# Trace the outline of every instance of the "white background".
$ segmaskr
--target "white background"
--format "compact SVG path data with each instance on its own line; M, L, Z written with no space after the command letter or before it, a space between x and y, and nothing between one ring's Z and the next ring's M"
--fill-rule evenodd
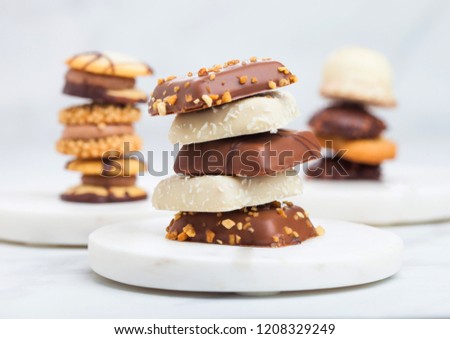
M0 0L0 151L2 155L0 189L29 189L49 184L63 189L79 181L79 175L64 171L63 167L68 158L55 152L54 144L63 129L56 121L60 108L86 101L61 94L66 67L63 60L75 53L92 50L113 50L126 53L148 62L156 71L156 77L138 80L140 87L150 93L158 77L184 73L235 58L247 58L251 56L270 56L283 62L299 76L299 83L286 88L295 95L303 115L291 125L302 129L312 113L327 103L318 95L321 67L325 56L337 46L355 44L377 49L389 58L395 72L395 86L399 107L392 110L374 110L389 126L388 136L400 144L398 163L412 164L427 161L436 164L448 163L450 74L450 2L446 0L308 1L197 0L183 1L90 1L86 0L46 1ZM87 267L85 249L75 249L45 250L2 244L4 262L0 264L0 280L3 284L2 316L101 317L107 314L111 317L173 316L176 309L180 317L220 315L226 317L269 316L302 317L310 316L369 317L448 317L448 257L444 252L448 247L448 224L389 228L406 240L405 267L395 279L357 288L283 295L278 298L244 299L234 295L221 296L153 291L151 299L142 289L123 286L96 276ZM137 130L145 138L145 149L163 150L171 148L166 135L173 117L149 117L145 112ZM82 282L98 299L85 299L80 286Z
M156 71L155 77L139 80L140 87L150 93L157 78L186 72L234 58L247 58L251 56L269 56L282 61L299 76L300 82L288 88L296 97L303 116L290 126L303 129L308 118L327 102L318 95L321 66L326 55L336 47L353 44L365 46L379 50L389 58L395 71L395 89L400 106L393 110L375 109L376 114L387 121L389 128L388 135L400 144L400 161L435 160L435 149L449 144L448 132L450 112L448 101L450 86L450 2L443 0L394 1L388 0L366 1L261 1L245 0L209 1L205 0L175 1L89 1L85 0L59 1L28 1L0 0L0 112L2 119L0 126L0 152L8 157L18 154L22 157L1 171L10 177L0 179L4 186L12 185L10 174L15 178L29 172L30 167L42 169L34 175L61 176L64 182L75 178L61 170L67 158L54 152L54 143L60 135L62 128L57 122L58 111L63 107L86 101L61 94L66 67L63 60L75 53L92 50L113 50L126 53L148 62ZM145 150L170 149L166 134L173 117L148 117L143 104L143 117L138 126L139 133L145 138ZM429 145L426 154L418 154L411 150L417 143Z

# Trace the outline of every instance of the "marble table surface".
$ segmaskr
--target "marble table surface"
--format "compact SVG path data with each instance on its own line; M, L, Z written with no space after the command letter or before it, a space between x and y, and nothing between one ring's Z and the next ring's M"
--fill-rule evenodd
M234 294L174 292L131 287L110 281L97 275L90 270L87 263L87 252L85 248L64 248L32 247L0 242L0 318L198 318L230 318L253 317L267 318L378 317L450 317L450 221L432 224L388 227L383 228L398 234L405 242L404 266L398 274L386 280L362 286L318 291L292 292L263 297L247 297Z

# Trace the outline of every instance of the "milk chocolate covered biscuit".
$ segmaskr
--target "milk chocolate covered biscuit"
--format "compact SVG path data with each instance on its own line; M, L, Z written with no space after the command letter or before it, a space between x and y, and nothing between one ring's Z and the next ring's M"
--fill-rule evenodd
M384 122L369 113L365 107L359 104L346 102L342 102L326 108L318 112L310 119L309 124L313 130L317 135L326 136L332 135L341 137L345 139L371 139L379 137L386 128Z
M344 180L379 180L381 176L381 165L371 165L353 162L343 159L339 159L339 157L327 157L307 166L305 173L309 177L317 179Z
M198 242L228 245L270 247L280 247L298 244L308 239L321 235L324 230L320 227L315 228L302 208L288 202L281 204L278 200L268 204L250 207L223 213L204 213L182 212L177 213L167 228L166 238L173 240Z
M79 97L88 98L92 99L95 103L112 104L129 104L142 103L147 101L147 97L146 93L140 90L134 88L128 89L115 90L111 89L105 89L104 87L87 85L85 84L79 84L68 82L67 81L63 89L63 93Z
M195 111L223 104L270 90L288 85L298 80L284 65L277 61L267 60L258 60L252 57L249 61L232 60L222 65L216 65L210 68L202 68L195 74L189 73L187 77L178 78L174 76L159 80L158 84L153 93L149 105L149 112L153 115L175 114Z
M179 174L190 175L219 175L252 176L268 175L289 169L300 163L314 159L320 158L320 144L311 132L305 132L286 130L281 130L273 134L269 132L251 135L247 135L201 143L184 145L178 153L174 166L174 171Z
M82 181L83 185L96 186L100 186L109 188L110 187L124 187L133 186L136 182L136 176L125 176L127 177L119 176L112 176L90 175L82 175Z
M145 191L135 186L128 186L124 187L120 186L115 186L107 187L88 185L82 184L69 189L61 195L61 199L65 201L85 203L104 203L127 202L146 199L147 195Z

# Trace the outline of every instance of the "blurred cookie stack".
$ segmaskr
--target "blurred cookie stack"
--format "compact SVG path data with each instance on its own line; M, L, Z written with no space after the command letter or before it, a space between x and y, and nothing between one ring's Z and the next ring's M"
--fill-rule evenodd
M178 78L174 76L159 80L149 103L149 112L155 116L177 114L168 135L171 142L183 145L176 158L174 169L177 174L161 181L155 189L152 200L155 209L178 211L166 229L168 239L225 245L279 247L298 244L323 232L321 227L314 227L303 209L289 202L277 200L301 193L302 183L297 173L292 170L295 165L320 157L320 145L312 133L280 129L297 117L299 113L294 98L289 94L275 89L295 83L298 79L280 62L264 59L252 58L248 61L235 60L208 68L202 68L195 75L191 72L185 77Z
M384 56L375 51L357 47L350 47L340 49L331 54L324 65L321 92L323 96L334 100L330 106L319 111L310 119L309 124L321 143L332 154L315 163L307 169L307 175L313 178L328 179L354 179L379 180L381 176L381 163L386 160L394 158L396 154L396 144L381 135L387 127L383 121L371 114L368 106L389 107L396 107L396 102L392 88L392 73L388 62Z
M60 112L59 120L65 127L62 136L57 143L57 150L62 153L76 157L67 164L67 169L82 172L82 183L64 192L60 197L66 201L92 203L123 202L145 199L147 195L145 191L135 186L137 175L144 170L145 164L129 156L131 152L141 150L142 141L134 132L133 123L140 119L141 111L134 105L148 101L145 92L135 88L135 77L140 76L148 76L153 73L149 66L128 56L106 52L88 52L78 54L67 60L68 70L65 77L66 82L63 90L65 94L91 99L90 103L66 108Z

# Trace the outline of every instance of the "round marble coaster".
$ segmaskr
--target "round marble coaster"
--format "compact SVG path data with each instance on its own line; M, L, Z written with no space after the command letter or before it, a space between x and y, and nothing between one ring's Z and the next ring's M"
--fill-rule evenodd
M53 192L1 192L0 197L0 240L39 245L86 246L89 234L93 231L102 226L116 222L146 218L156 215L166 215L166 213L153 210L149 200L125 203L93 204L76 203L61 201L58 194ZM167 214L169 219L171 214Z
M107 278L123 283L142 287L184 291L223 292L233 292L258 295L284 291L295 291L341 287L368 283L386 278L394 274L400 269L403 244L401 239L392 233L368 226L339 221L323 220L312 220L315 225L322 225L327 232L324 236L306 241L300 245L281 248L256 248L170 241L164 238L165 232L164 228L170 221L166 218L156 218L118 224L104 227L92 233L89 238L88 250L90 267L97 273Z
M419 166L410 166L410 167L387 164L383 166L383 179L379 181L344 181L313 179L308 178L304 179L304 193L300 196L288 199L300 205L312 215L318 217L359 222L371 225L381 225L404 224L437 221L450 219L450 173L447 169Z

